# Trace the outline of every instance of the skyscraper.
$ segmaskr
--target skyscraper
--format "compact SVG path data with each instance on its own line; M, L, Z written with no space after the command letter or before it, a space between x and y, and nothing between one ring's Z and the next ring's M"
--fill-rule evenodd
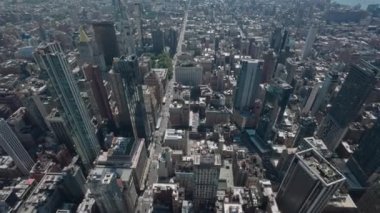
M377 171L380 167L380 119L378 119L375 124L360 140L358 149L354 153L347 163L348 166L352 172L358 180L363 186L366 186L368 178Z
M212 206L215 205L217 189L218 189L218 183L220 171L221 163L221 156L218 154L203 154L199 155L194 155L194 163L193 161L194 169L195 188L194 195L194 201L196 210L198 211L210 205Z
M280 27L276 27L271 36L270 45L270 46L277 54L281 49L283 35L282 37L282 29Z
M79 60L79 65L82 65L86 63L99 66L99 68L103 71L107 70L106 69L105 61L104 56L99 49L99 47L94 43L93 39L90 39L83 28L84 27L80 27L79 32L79 42L77 46L80 55Z
M124 136L131 136L133 132L133 129L130 116L129 108L128 108L126 96L125 97L124 91L123 80L122 82L121 74L114 69L111 69L108 74L110 83L112 90L112 97L116 104L116 108L112 111L115 116L116 126L121 130L121 134Z
M257 128L257 134L265 141L272 139L273 134L272 133L273 126L282 121L282 118L287 105L291 94L293 89L290 85L283 81L277 79L266 86L266 92L262 110L261 109L260 119Z
M310 55L314 41L315 41L317 32L317 27L313 25L312 25L309 30L308 33L305 43L302 53L302 59L304 59Z
M319 110L326 104L327 104L331 97L331 95L336 86L338 82L338 74L335 72L329 72L326 76L321 88L318 92L317 96L311 109L311 114L313 115Z
M104 55L105 63L108 66L112 66L113 58L119 56L119 48L116 36L116 34L113 22L109 22L103 21L101 22L94 22L92 25L95 35L95 40L97 45L99 49L102 53Z
M260 84L262 76L263 68L263 61L255 59L255 60L242 60L242 67L238 79L237 84L237 88L234 101L234 108L240 111L247 110L252 107L257 96L258 91Z
M377 182L370 186L368 188L366 191L357 203L356 203L360 212L367 213L373 213L380 212L380 204L379 206L380 200L380 183L378 180Z
M33 160L29 154L22 145L21 143L8 124L3 118L0 118L0 145L5 152L10 156L11 156L19 170L25 175L28 175L30 171L34 164Z
M79 60L79 65L82 65L86 63L94 65L96 65L103 71L107 70L106 69L105 59L103 54L101 50L98 49L101 48L97 46L92 39L89 38L83 28L84 27L80 27L79 32L79 42L77 46L80 55Z
M272 78L273 74L275 70L276 62L276 54L272 51L274 50L270 50L264 54L263 72L263 76L261 80L262 83L269 83Z
M161 29L157 29L152 32L153 50L153 52L156 54L161 54L164 48L164 34L162 30Z
M90 174L87 183L88 188L91 194L91 197L95 198L97 204L99 208L101 213L106 213L110 212L119 213L125 212L127 210L127 206L121 188L118 184L117 179L118 179L116 173L111 172L107 172L101 169L93 169Z
M142 39L143 35L142 28L141 20L142 6L140 2L135 2L133 3L134 7L134 18L136 21L137 40L138 46L141 47L142 45Z
M316 121L314 117L301 117L300 120L299 126L294 139L292 147L297 147L303 139L304 138L313 136L316 129L317 125Z
M377 68L364 61L360 61L359 63L351 65L349 73L339 92L332 103L332 106L327 115L322 122L318 130L317 136L323 140L328 148L332 151L336 149L345 133L350 122L354 121L358 114L364 102L373 88L376 80L375 77L379 71Z
M341 187L345 180L345 177L338 171L314 149L308 149L297 153L296 153L280 186L276 199L281 211L292 213L321 212L334 193Z
M127 125L128 129L122 129L121 132L124 132L124 136L133 136L129 133L133 133L134 137L143 138L150 138L150 132L149 125L147 125L147 120L145 110L141 85L142 83L142 78L139 71L137 57L134 55L127 57L121 57L115 60L113 65L113 69L115 73L119 73L121 78L123 91L126 101L129 112L129 117L131 126Z
M68 125L60 114L58 110L59 109L53 108L50 114L45 117L46 121L49 125L55 137L58 142L58 143L63 144L71 151L75 151L74 142L75 139L71 137L70 131Z
M131 26L127 20L123 20L122 22L121 20L121 27L120 40L120 44L121 54L125 55L130 54L135 54L135 43L133 37L133 30Z
M170 55L173 56L176 52L177 48L178 36L177 30L173 28L171 28L165 31L165 43L170 49Z
M72 135L75 139L74 141L76 150L86 168L89 166L99 153L100 147L95 135L95 131L91 124L90 118L79 93L79 90L69 66L64 54L61 49L58 43L50 43L46 44L40 45L34 55L36 61L40 68L48 73L55 92L57 93L64 112L64 118L68 120L67 124L69 124Z
M19 92L18 95L20 99L23 104L23 106L27 106L27 109L31 118L35 124L36 124L43 130L48 130L49 128L44 118L47 114L46 109L38 95L34 95L30 89L26 89Z
M91 89L94 96L96 107L98 110L102 118L107 120L112 123L113 119L113 118L110 106L108 100L108 98L106 90L104 86L102 77L101 76L101 72L98 66L88 65L90 64L85 64L83 67L84 74L86 79L89 83Z
M94 56L93 49L91 45L90 40L84 30L83 27L80 27L79 32L79 37L78 50L80 55L79 60L80 65L82 65L85 63L94 64L95 60L94 61Z
M310 88L310 92L306 100L306 102L301 112L304 115L310 114L309 113L316 99L317 93L318 95L320 88L321 90L321 83L319 82L315 82L311 90Z
M124 1L117 0L115 5L115 13L116 27L119 31L118 35L119 49L120 50L119 55L126 55L135 54L136 48L134 36L134 32L137 32L137 37L138 46L142 45L142 38L141 23L140 10L136 12L136 8L135 4L139 5L139 3L128 3ZM138 13L136 16L134 14L135 12Z

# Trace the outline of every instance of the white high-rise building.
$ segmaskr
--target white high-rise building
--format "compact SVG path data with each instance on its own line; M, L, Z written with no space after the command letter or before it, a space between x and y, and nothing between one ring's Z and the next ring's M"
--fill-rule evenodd
M9 156L11 156L15 163L18 168L23 174L28 175L30 171L34 164L33 160L29 154L25 149L22 144L19 140L6 121L2 118L0 118L0 145Z

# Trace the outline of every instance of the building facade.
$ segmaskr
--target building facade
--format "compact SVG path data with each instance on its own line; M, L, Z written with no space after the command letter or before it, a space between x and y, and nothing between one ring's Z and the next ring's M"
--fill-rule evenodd
M243 60L242 63L243 63L240 72L237 83L237 87L235 95L234 108L241 111L247 110L252 107L256 98L258 94L259 87L263 73L263 60Z
M29 154L25 149L20 141L9 126L7 122L3 119L1 117L0 122L0 144L2 148L9 156L11 156L15 163L18 168L23 174L28 175L30 171L34 164L33 160Z
M64 53L58 43L48 43L50 44L43 45L38 48L34 55L36 61L40 68L48 73L52 84L55 91L58 95L64 113L64 117L68 122L66 123L70 125L70 131L72 131L72 137L74 137L76 151L81 158L83 163L87 168L91 165L93 161L99 153L100 147L96 137L94 128L91 124L90 118L86 108L81 98L77 84L71 71Z
M114 57L118 57L119 55L119 48L115 30L113 22L109 22L103 21L101 22L96 22L92 24L92 26L94 31L96 44L98 48L104 57L104 59L106 66L112 66L113 60Z
M203 71L202 67L191 64L192 65L185 65L179 66L175 68L175 78L176 82L177 82L184 85L192 86L196 86L202 84L202 81Z
M319 137L325 142L327 147L332 151L336 149L347 130L349 123L355 120L359 113L366 99L374 87L376 79L375 77L379 71L378 69L367 62L361 60L359 63L350 65L350 71L339 92L332 103L331 108L319 127L317 135Z
M285 211L290 213L315 212L321 212L334 193L341 187L345 180L345 177L338 171L314 149L308 149L297 153L296 154L291 163L279 188L276 198L278 204L281 211Z
M194 174L195 183L194 196L194 203L196 211L207 208L207 207L215 205L217 189L218 189L218 183L221 165L222 164L221 160L221 156L218 154L210 154L206 154L196 155L193 156Z
M150 137L151 131L147 122L146 110L145 109L142 89L141 85L143 81L142 77L139 71L137 56L133 55L127 57L121 57L114 60L113 69L115 72L120 74L121 79L116 81L121 81L122 85L118 85L118 91L121 92L120 89L122 89L125 97L129 113L130 123L127 125L128 129L121 129L122 134L125 131L124 135L128 136L132 136L132 132L134 137L139 138L145 138L147 142Z

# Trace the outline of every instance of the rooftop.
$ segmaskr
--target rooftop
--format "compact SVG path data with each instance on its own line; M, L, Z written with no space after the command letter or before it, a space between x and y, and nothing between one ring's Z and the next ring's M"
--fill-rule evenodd
M95 204L95 199L93 198L86 198L82 200L82 201L79 205L77 209L77 211L78 213L82 213L91 212L92 208L94 208Z
M231 162L228 160L223 160L223 165L220 170L219 181L220 183L221 181L226 184L224 185L228 188L230 188L234 186L234 182L232 166L232 162Z
M167 129L165 133L165 140L180 140L184 138L185 132L184 130Z
M13 159L9 156L0 156L0 169L10 168L15 166Z
M304 140L300 143L299 148L301 150L303 150L313 148L319 152L322 156L326 157L330 157L332 154L328 149L325 144L323 140L315 138L316 137L307 137L302 139Z
M57 190L63 178L63 174L46 174L42 179L37 186L32 192L21 208L22 212L34 212L34 211L38 206L42 205L46 202L51 198L51 194L56 190Z
M119 137L114 137L112 140L111 146L108 151L108 155L110 156L115 155L131 155L132 150L133 150L135 140L133 138Z
M307 169L319 179L327 185L334 184L340 182L345 181L345 177L334 167L325 159L314 149L309 149L296 153L296 157L305 165Z
M215 154L206 153L202 154L198 154L194 155L194 165L208 165L217 166L221 166L221 158L220 154Z

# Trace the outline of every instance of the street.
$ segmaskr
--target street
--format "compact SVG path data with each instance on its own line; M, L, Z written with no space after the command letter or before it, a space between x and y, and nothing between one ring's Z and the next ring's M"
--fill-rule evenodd
M182 46L187 23L188 15L188 9L190 4L190 0L185 11L183 22L178 41L176 54L174 55L172 63L173 67L173 77L169 80L167 84L165 98L166 96L166 102L161 108L159 115L162 118L160 128L153 133L153 143L150 144L149 150L150 156L148 160L149 172L148 170L147 177L146 186L150 186L158 181L158 157L162 150L162 143L165 132L167 128L168 123L170 114L169 112L169 108L173 98L173 92L175 80L175 71L177 60L177 56L182 54Z

